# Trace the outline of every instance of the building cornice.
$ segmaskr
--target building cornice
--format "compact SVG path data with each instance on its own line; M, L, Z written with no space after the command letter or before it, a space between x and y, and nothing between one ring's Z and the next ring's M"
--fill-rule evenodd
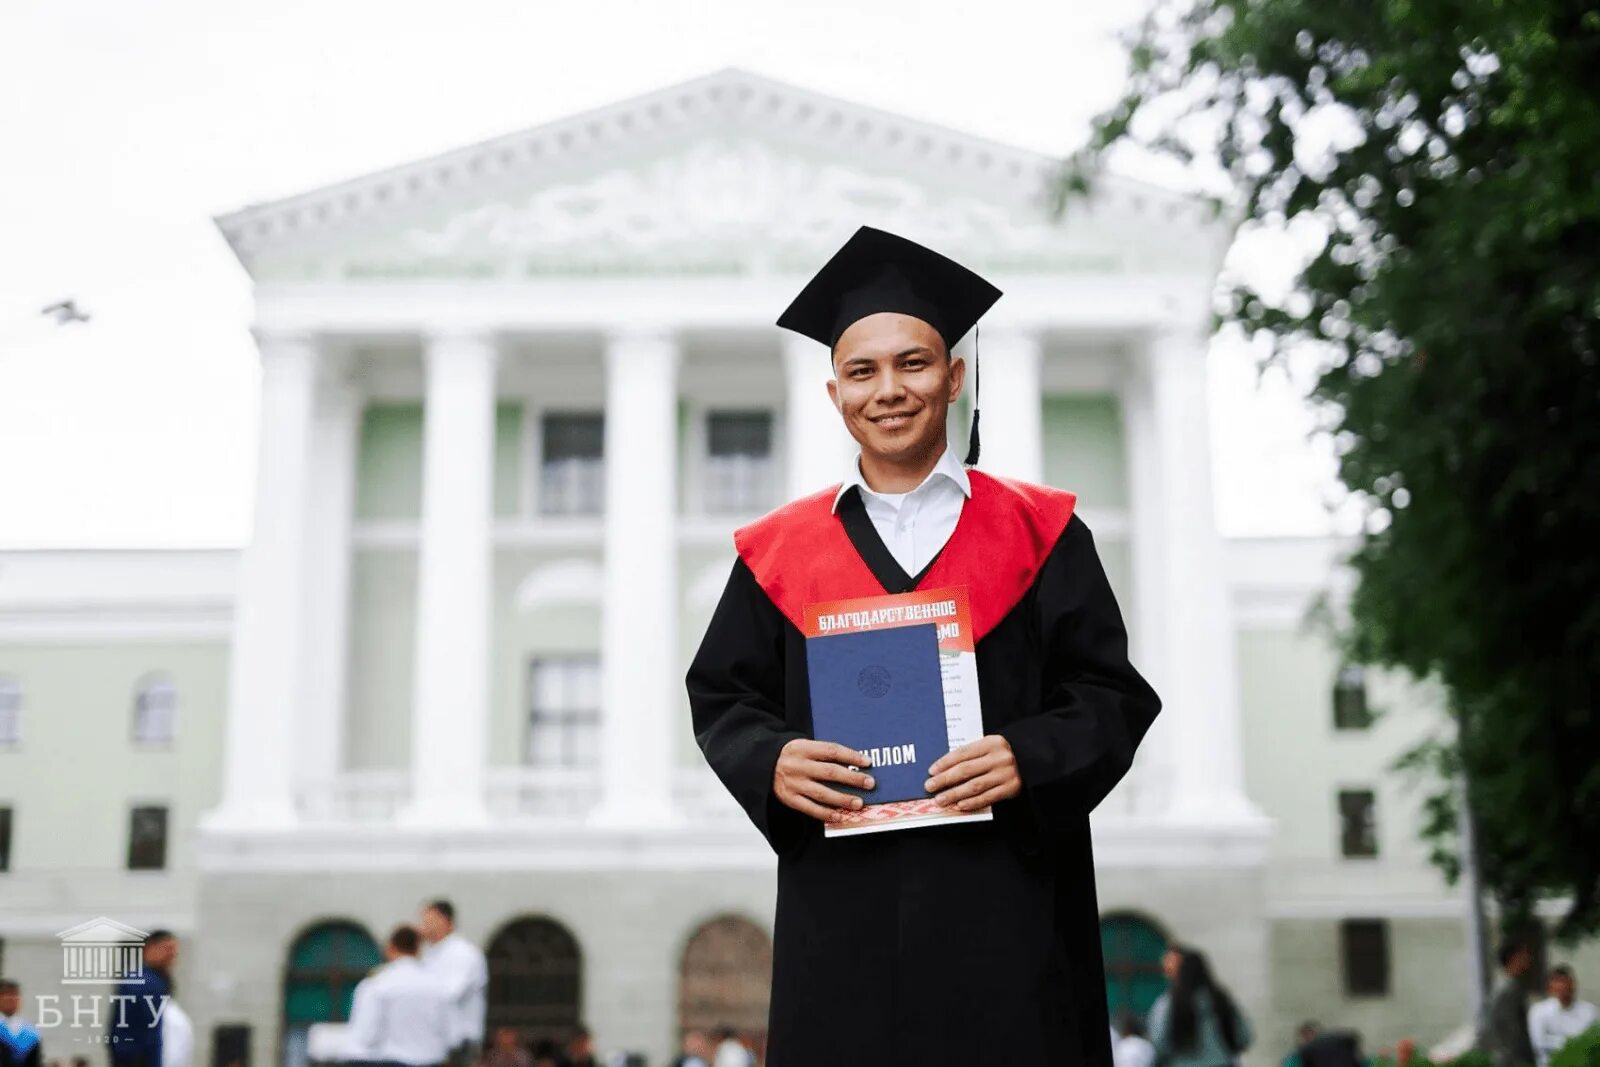
M455 198L476 185L499 186L509 180L540 183L584 160L604 160L624 147L679 143L690 134L752 133L783 138L841 158L912 171L936 168L942 181L956 181L1008 199L1032 200L1044 196L1061 163L1053 157L816 92L732 67L679 84L486 141L218 216L215 221L247 270L259 252L277 245L368 224L401 210ZM1231 223L1216 217L1204 199L1124 177L1106 176L1096 185L1096 206L1127 218L1218 233L1231 233Z

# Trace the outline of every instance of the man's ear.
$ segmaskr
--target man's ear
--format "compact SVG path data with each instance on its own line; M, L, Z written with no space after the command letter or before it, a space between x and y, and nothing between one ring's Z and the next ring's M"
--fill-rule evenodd
M964 384L965 368L964 357L952 357L950 369L950 386L947 397L947 403L953 403L959 397Z
M830 377L826 383L826 388L831 402L837 411L842 415L842 407L839 397L837 380Z

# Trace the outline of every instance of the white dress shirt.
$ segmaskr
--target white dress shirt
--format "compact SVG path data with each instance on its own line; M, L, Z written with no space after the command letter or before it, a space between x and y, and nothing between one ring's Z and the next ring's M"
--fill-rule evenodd
M423 967L435 976L448 991L454 1006L453 1046L468 1041L481 1044L484 1036L488 974L484 953L458 932L452 932L441 940L426 946L422 958Z
M169 997L162 1010L162 1050L161 1067L191 1067L195 1046L193 1022L176 1000Z
M966 470L948 447L918 487L903 493L880 493L870 489L861 473L858 455L834 499L835 513L842 496L853 486L858 487L867 514L886 547L908 575L915 577L947 542L957 523L963 506L971 491Z
M1528 1023L1530 1038L1538 1060L1538 1067L1546 1067L1551 1057L1573 1037L1600 1023L1600 1013L1592 1003L1574 999L1570 1007L1563 1008L1558 999L1552 996L1538 1001L1528 1011Z
M348 1053L353 1060L394 1062L422 1067L445 1063L454 1044L455 1018L451 997L436 975L427 971L415 957L399 956L359 983L354 994L347 1034Z

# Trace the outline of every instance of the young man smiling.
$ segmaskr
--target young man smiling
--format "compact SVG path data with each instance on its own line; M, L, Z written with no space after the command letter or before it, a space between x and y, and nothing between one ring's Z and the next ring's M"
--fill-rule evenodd
M687 677L695 734L708 762L779 856L768 1067L1112 1064L1088 814L1124 774L1160 703L1128 661L1125 628L1072 493L969 471L948 449L945 416L964 386L965 363L950 352L1001 293L955 262L903 238L863 226L806 286L777 323L828 346L835 374L827 390L861 452L839 485L788 504L734 534L738 559ZM966 812L993 805L993 820L828 839L823 824L863 802L833 785L875 786L865 754L812 737L802 621L806 604L959 585L967 587L975 636L985 736L931 763L925 788L940 804ZM976 416L968 466L978 459Z

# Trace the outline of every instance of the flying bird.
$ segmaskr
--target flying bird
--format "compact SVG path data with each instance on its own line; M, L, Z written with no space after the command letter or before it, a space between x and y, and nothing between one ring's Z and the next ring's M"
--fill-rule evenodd
M80 310L76 304L75 300L67 299L49 305L41 310L41 314L53 319L57 325L65 325L76 322L90 322L90 315Z

